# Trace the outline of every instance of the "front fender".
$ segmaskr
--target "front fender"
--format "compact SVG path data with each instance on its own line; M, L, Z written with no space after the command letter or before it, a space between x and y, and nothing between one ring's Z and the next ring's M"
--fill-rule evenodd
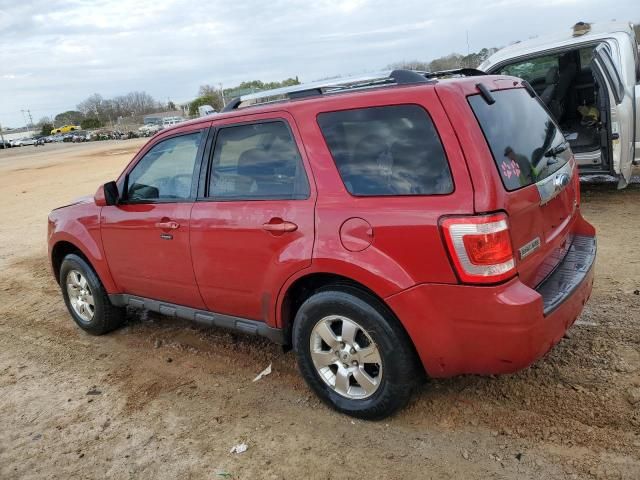
M52 255L56 246L62 242L70 243L79 250L91 264L106 290L110 294L120 292L112 277L103 251L100 232L100 208L93 204L86 204L79 204L51 212L49 216L49 227L48 250L50 265L54 265Z

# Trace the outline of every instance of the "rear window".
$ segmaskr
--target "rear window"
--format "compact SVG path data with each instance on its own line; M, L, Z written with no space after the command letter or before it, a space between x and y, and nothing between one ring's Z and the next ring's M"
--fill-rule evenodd
M416 105L399 105L358 109L319 114L318 122L345 186L352 195L361 196L428 195L447 194L453 192L453 184L449 167L443 147L430 117L424 109Z
M533 98L522 88L490 92L496 101L491 106L479 95L468 96L468 100L476 116L492 152L506 190L514 190L532 184L549 176L563 166L569 158L570 152L563 134L537 98ZM555 149L555 156L551 153ZM558 152L564 147L564 151Z

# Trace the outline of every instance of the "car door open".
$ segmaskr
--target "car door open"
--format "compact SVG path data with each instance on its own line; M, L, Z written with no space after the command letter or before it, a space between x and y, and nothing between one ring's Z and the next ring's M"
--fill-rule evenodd
M604 44L600 44L595 48L592 66L604 80L611 104L611 114L609 135L612 158L612 168L614 173L619 174L619 187L621 188L627 185L631 178L632 163L634 158L634 123L630 120L634 118L634 100L631 95L626 92L619 70L612 58L608 47Z

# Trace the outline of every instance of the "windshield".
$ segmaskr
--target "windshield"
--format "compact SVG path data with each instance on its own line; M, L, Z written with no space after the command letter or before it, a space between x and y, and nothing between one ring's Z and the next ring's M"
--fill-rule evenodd
M537 182L547 177L559 169L569 160L571 152L561 131L537 98L532 98L524 88L491 92L496 102L490 105L479 94L467 97L491 150L506 190L514 190Z

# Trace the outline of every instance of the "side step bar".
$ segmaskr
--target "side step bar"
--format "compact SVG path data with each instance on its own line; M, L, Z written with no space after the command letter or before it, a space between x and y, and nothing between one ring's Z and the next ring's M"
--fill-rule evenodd
M126 294L112 294L108 296L113 306L128 306L138 309L143 309L158 313L165 316L189 320L210 327L220 327L243 333L265 337L278 344L283 345L287 344L283 330L278 328L271 327L261 321L257 321L188 307L157 300Z

